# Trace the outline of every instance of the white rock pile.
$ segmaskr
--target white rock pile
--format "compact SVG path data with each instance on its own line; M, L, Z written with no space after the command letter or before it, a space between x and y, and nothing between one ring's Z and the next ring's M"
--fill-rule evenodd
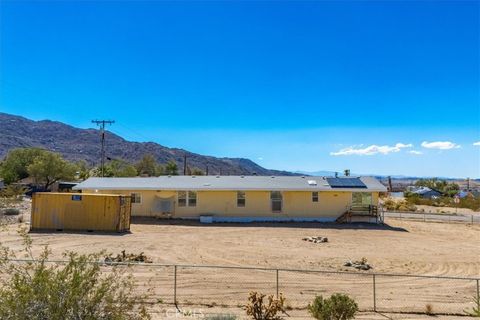
M315 236L311 237L307 237L302 239L304 241L306 241L316 243L323 243L328 242L328 238L319 236Z
M344 266L348 267L352 267L358 270L369 270L373 268L370 264L367 263L367 259L366 258L362 258L361 260L356 261L352 261L350 260L345 263Z

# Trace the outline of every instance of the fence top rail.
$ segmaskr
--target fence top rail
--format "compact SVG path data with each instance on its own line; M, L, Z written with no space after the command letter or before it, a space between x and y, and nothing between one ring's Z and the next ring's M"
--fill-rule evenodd
M339 271L317 270L282 268L263 267L243 266L230 266L208 265L180 264L142 263L144 262L112 262L98 261L97 264L108 266L124 266L153 267L170 267L200 269L202 268L207 269L222 269L245 270L272 271L292 272L303 273L341 274L361 276L374 276L395 277L418 278L436 279L457 280L480 281L480 277L470 277L448 276L422 275L389 273L380 273L368 272L362 273L350 271ZM25 263L40 261L33 259L10 259L7 261ZM46 260L43 262L50 263L63 264L68 263L68 260Z

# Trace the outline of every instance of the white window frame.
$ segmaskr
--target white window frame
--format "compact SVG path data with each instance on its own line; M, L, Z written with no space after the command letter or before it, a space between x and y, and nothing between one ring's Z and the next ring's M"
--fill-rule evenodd
M131 200L132 198L131 203L134 204L142 204L142 194L140 193L131 193ZM138 199L139 201L137 202L136 200Z
M188 191L177 191L177 201L178 207L187 207L188 203ZM183 199L185 200L184 204L181 205L180 202L181 196L180 198L180 193L184 193L185 195L185 197L181 199Z
M182 191L177 191L177 203L178 207L196 207L198 202L198 195L197 191L189 190L180 190ZM181 205L180 202L180 193L184 193L186 197L181 199L185 199L185 203ZM194 198L190 195L193 193L195 194L195 201L191 201ZM193 202L196 204L192 205Z
M197 206L198 198L198 193L195 191L188 191L187 194L187 206L190 207L195 207ZM195 194L195 205L191 205L191 201L192 197L190 196L192 192L193 193Z
M240 208L246 207L246 192L244 191L237 191L237 207L242 207ZM239 204L239 200L243 200L243 205L241 205ZM243 197L239 197L242 193L243 195Z
M352 192L352 196L351 203L353 206L358 205L356 206L360 206L365 205L363 206L369 205L373 205L374 197L372 192ZM361 204L354 203L354 195L356 194L369 194L370 198L370 202L369 204L365 204L361 203Z
M270 204L272 213L282 213L283 211L283 193L279 191L272 191L270 193ZM280 210L274 210L273 205L274 201L280 201ZM273 192L278 192L280 194L280 198L278 199L276 199L272 198L272 196Z

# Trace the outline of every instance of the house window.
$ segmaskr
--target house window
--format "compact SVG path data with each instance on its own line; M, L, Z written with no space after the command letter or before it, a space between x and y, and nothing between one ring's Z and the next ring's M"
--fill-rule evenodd
M238 191L237 194L237 207L245 207L246 201L245 194L246 193L242 191Z
M139 193L131 193L131 203L133 203L140 204L142 199L141 198L141 194Z
M187 203L187 192L185 191L179 191L178 194L178 206L181 207L185 207Z
M318 202L319 198L318 192L312 192L312 202Z
M372 195L371 193L363 192L355 192L353 193L352 194L352 205L360 206L371 205L372 203Z
M282 210L282 196L281 192L277 191L272 191L271 194L271 204L272 212L281 212Z
M82 200L82 196L80 195L72 195L72 201L80 201Z
M197 202L197 193L194 191L188 191L188 206L191 207L195 207Z

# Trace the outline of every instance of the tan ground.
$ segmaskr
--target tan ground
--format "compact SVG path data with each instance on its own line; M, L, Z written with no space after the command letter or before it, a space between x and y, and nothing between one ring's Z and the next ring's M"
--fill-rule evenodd
M346 260L366 257L374 267L372 272L471 277L480 277L480 225L433 223L391 220L389 226L282 223L278 224L232 224L202 225L190 222L139 219L133 222L130 234L56 233L32 233L35 253L47 244L52 250L54 257L60 257L63 251L93 252L101 250L117 253L124 249L128 252L145 252L155 263L164 264L243 266L340 271L352 271L356 274L315 274L281 271L279 276L280 292L284 292L293 308L303 308L317 294L329 294L335 292L345 292L355 297L363 310L373 310L372 276L363 272L348 269L342 265ZM378 276L376 280L377 308L386 311L411 311L422 312L430 302L436 312L461 314L465 308L473 307L471 298L476 292L475 281L423 279ZM236 306L243 303L249 290L257 290L268 293L275 293L275 271L267 271L179 268L177 272L177 298L180 304L199 304L204 306ZM173 267L141 267L134 270L141 287L149 279L155 288L155 295L165 303L173 302ZM22 243L16 232L18 222L0 233L0 241L13 249L19 249ZM315 244L301 240L308 236L323 236L329 238L329 243ZM306 316L306 310L295 311Z
M466 208L444 207L439 207L424 205L416 205L417 211L421 212L430 213L440 213L461 214L473 214L480 215L480 211L473 211L472 209Z
M64 250L87 252L105 250L116 253L123 249L129 252L145 252L155 263L174 264L190 264L230 266L244 266L332 270L349 270L342 266L346 260L366 257L373 266L375 272L462 276L480 276L480 225L414 222L410 221L389 220L390 226L375 226L366 224L352 225L284 223L230 224L202 225L195 222L169 221L138 219L131 225L131 234L60 233L31 233L36 250L47 244L52 250L54 256L59 257ZM20 247L20 239L16 234L17 224L8 226L8 230L0 233L1 242L14 249ZM306 236L323 236L329 239L328 243L318 244L302 241Z

